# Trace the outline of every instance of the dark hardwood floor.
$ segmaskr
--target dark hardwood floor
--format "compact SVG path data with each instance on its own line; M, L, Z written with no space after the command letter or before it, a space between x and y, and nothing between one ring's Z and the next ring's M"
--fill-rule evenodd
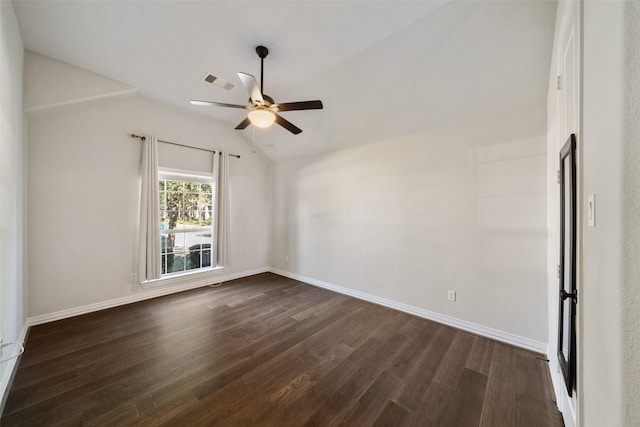
M181 426L219 425L232 426L494 426L562 426L562 419L554 403L547 365L540 355L416 317L268 273L230 282L219 288L204 288L32 327L1 418L3 426L41 425L48 426L110 425Z

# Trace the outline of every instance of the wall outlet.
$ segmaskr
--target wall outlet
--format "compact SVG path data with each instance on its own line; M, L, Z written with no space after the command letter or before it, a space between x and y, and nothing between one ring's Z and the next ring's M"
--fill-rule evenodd
M448 302L449 301L455 302L456 300L456 292L453 290L448 290L447 295Z
M137 282L137 273L130 273L130 282Z
M287 256L289 255L285 256L285 262L288 263L289 261L289 257Z

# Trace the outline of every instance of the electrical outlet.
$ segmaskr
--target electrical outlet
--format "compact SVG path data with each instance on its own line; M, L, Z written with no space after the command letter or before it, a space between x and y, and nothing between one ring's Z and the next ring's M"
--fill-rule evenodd
M288 263L289 261L289 257L287 256L289 255L285 256L285 262Z
M453 290L448 290L447 295L448 302L449 301L455 302L456 300L456 292Z
M130 273L130 282L137 282L137 273Z

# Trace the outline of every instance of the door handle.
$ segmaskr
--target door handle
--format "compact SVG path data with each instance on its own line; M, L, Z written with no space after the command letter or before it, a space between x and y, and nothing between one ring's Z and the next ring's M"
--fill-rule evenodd
M567 298L571 298L574 303L577 303L577 291L571 292L573 293L568 293L563 289L561 290L560 291L560 296L562 301L566 300Z

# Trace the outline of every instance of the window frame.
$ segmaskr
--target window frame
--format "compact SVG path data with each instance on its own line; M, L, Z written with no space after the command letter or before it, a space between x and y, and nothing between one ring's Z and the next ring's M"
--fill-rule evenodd
M160 203L158 207L159 213L161 220L158 225L161 242L170 235L183 235L185 243L188 234L195 233L202 233L203 230L209 230L211 234L210 242L204 242L200 241L199 260L201 265L203 261L202 257L204 250L202 244L210 244L209 253L209 265L196 268L191 268L187 269L187 259L190 255L191 251L184 247L181 254L184 258L182 270L169 272L169 267L165 264L166 258L169 254L168 250L161 248L160 255L160 261L162 265L162 273L159 281L165 281L169 279L206 272L214 271L222 268L215 265L215 254L217 249L215 246L215 240L213 234L213 224L191 230L183 228L176 228L169 230L161 228L162 219L167 213L172 211L165 205L163 210L162 201L162 195L167 193L166 187L162 190L161 181L177 181L201 184L206 184L211 186L211 210L209 211L212 222L216 215L215 196L215 187L212 174L192 171L188 171L166 168L159 168L158 175L158 194ZM180 217L187 213L195 210L179 209L178 212ZM195 212L202 213L208 210L197 209ZM182 191L181 194L192 194L186 191ZM202 196L202 191L197 193ZM171 252L172 255L178 252Z

